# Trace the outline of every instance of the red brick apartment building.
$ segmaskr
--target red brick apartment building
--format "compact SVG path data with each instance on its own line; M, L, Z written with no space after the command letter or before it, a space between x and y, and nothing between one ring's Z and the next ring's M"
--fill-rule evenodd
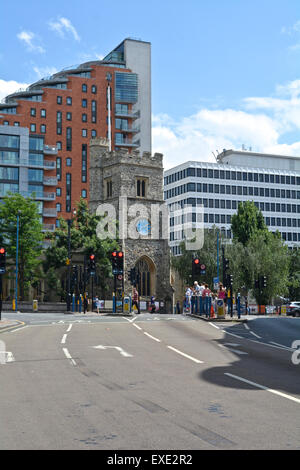
M41 79L24 90L20 90L6 97L0 105L0 134L10 135L9 129L17 131L13 126L29 129L29 134L27 171L16 173L19 179L17 188L22 186L20 178L29 178L27 187L40 187L43 197L36 196L42 206L43 222L54 230L60 216L66 219L70 218L72 211L80 197L89 199L89 140L96 137L105 137L109 139L112 150L124 148L130 151L134 149L151 152L151 43L126 38L121 44L100 61L93 61L65 69L49 77ZM0 168L15 165L8 160L16 149L11 149L6 137L0 144ZM43 169L35 174L32 163L38 155L43 159ZM8 183L6 171L1 187L6 188ZM0 186L3 172L0 172Z

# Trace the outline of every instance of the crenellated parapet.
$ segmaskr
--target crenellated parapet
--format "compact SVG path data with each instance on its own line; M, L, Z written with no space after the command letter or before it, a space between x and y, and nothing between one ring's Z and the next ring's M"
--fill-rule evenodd
M91 139L90 144L90 168L110 166L110 165L125 164L131 165L133 164L141 166L149 166L163 169L163 156L160 152L153 155L149 152L140 153L140 152L134 149L130 154L127 149L121 149L117 151L109 151L109 143L107 139L101 137L97 138Z

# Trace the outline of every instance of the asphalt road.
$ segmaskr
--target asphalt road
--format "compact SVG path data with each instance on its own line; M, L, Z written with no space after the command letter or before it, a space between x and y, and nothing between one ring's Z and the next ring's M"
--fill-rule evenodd
M111 450L134 449L210 449L300 449L300 365L292 362L297 352L291 348L293 341L300 340L300 318L252 318L246 323L210 323L180 315L169 316L144 314L132 318L45 316L23 316L24 327L1 332L0 339L6 361L0 365L1 382L0 393L0 449L102 449Z

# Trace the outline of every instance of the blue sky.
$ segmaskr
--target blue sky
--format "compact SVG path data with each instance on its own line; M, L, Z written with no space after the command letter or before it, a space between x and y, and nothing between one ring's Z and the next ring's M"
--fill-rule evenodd
M152 83L153 151L164 152L166 168L187 160L214 160L213 154L225 148L241 148L243 144L257 151L300 155L300 0L159 0L143 1L132 0L108 2L101 0L54 0L47 2L15 0L1 4L0 57L0 97L67 66L102 57L127 37L138 38L152 43Z

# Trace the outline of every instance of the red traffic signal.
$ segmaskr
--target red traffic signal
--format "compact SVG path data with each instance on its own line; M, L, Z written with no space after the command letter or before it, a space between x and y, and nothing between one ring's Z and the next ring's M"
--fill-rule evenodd
M112 256L114 259L117 255L117 252L115 251L113 253L112 251Z
M5 248L1 247L3 248L0 248L0 254L5 254Z
M93 254L90 255L90 260L94 260L95 259L95 255Z
M118 255L121 259L123 256L123 252L118 252Z
M200 262L201 261L197 258L193 260L194 262L194 264L198 265Z

